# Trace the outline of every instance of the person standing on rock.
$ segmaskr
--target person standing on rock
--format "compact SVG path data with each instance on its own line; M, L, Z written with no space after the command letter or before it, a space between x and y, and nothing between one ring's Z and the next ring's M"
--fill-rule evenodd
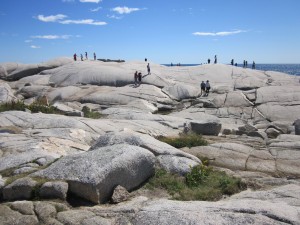
M148 62L147 67L148 75L152 74L150 72L150 66Z
M76 52L73 56L75 62L76 60L77 62L77 57Z
M141 84L142 78L142 73L140 71L138 74L138 80L139 86Z
M252 69L255 69L255 62L253 61L252 65Z
M208 64L210 64L210 59L208 59Z
M81 61L83 61L83 55L81 53Z
M87 52L85 52L85 56L86 60L88 60L88 56Z
M96 62L96 53L95 52L93 53L94 59Z
M215 55L214 59L215 57L214 64L217 64L217 55Z
M204 81L202 81L202 83L200 85L201 89L201 93L200 96L202 96L202 93L205 93L206 85Z
M137 84L138 78L138 73L137 70L134 74L134 86L138 85Z
M206 95L207 97L211 88L209 81L208 79L205 85L206 91Z

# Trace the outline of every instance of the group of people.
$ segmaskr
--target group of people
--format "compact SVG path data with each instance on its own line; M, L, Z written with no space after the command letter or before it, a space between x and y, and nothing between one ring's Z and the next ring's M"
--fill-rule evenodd
M139 86L141 84L142 78L142 73L137 71L134 73L134 86ZM146 75L150 75L151 74L150 65L148 62L147 66L147 70L148 74ZM145 62L147 62L147 58L145 58Z
M214 58L214 64L217 64L217 55L215 55ZM210 61L210 57L207 61L208 64L210 64L211 60Z
M203 80L200 85L201 89L201 93L200 95L201 97L203 92L205 94L202 96L208 96L209 92L211 88L209 81L208 79L206 82L206 84Z
M76 52L73 56L74 61L77 61L77 55ZM88 60L88 54L89 53L85 52L85 60ZM84 60L83 54L80 54L81 61L85 61ZM95 61L96 59L96 53L94 51L93 55Z

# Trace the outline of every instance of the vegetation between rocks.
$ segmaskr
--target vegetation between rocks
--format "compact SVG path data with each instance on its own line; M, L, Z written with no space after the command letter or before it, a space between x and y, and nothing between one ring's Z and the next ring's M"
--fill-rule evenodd
M184 177L174 174L169 173L164 170L160 169L156 171L155 175L149 181L146 186L147 189L153 189L157 188L166 190L172 197L173 199L178 200L191 201L191 200L214 201L220 200L224 195L232 195L246 189L246 185L238 178L228 176L225 172L217 171L208 166L202 165L198 165L198 166L191 168L191 172Z
M100 118L104 116L100 113L96 111L92 111L89 107L85 106L82 108L82 112L84 113L84 117L95 119L99 119Z
M158 140L166 143L176 148L178 148L189 147L189 148L197 146L204 146L208 144L208 142L200 135L193 133L189 133L191 134L180 134L179 137L158 137Z

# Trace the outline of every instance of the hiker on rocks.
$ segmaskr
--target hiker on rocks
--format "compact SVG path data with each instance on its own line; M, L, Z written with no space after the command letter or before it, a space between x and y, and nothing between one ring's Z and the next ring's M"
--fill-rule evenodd
M208 59L208 64L210 64L210 59Z
M88 55L86 51L85 53L85 55L86 61L88 59Z
M252 65L252 69L255 69L255 62L253 61Z
M205 86L206 90L205 88L206 94L207 97L211 88L209 81L210 80L207 80Z
M139 86L141 84L142 78L142 73L140 71L138 74L138 80Z
M95 61L96 59L96 53L95 52L93 53L94 59Z
M247 67L246 66L246 61L244 59L243 64L243 68Z
M138 74L137 70L134 74L134 86L136 86L138 81Z
M202 96L202 93L205 93L206 85L204 81L202 81L202 83L200 85L201 89L201 93L200 96Z
M233 67L234 63L234 59L231 60L231 64Z
M150 67L149 62L147 66L148 75L152 74L150 72Z
M145 58L145 62L147 62L147 58Z
M217 55L215 55L214 59L215 57L214 64L217 64Z
M246 60L245 62L245 66L247 69L248 65L248 62Z
M76 60L77 62L77 57L76 52L73 56L75 62Z
M83 55L81 53L81 61L83 61Z

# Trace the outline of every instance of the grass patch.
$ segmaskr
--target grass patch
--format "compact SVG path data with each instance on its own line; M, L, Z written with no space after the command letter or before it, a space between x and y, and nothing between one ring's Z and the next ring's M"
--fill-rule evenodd
M31 111L32 113L36 113L41 112L47 114L63 114L62 112L55 107L53 106L46 105L42 102L40 101L36 101L29 105L27 105L22 101L11 101L11 102L0 104L0 112L9 111L24 111L27 109Z
M239 192L246 189L246 185L238 178L228 176L225 172L215 171L211 167L200 165L195 167L191 168L191 172L184 177L182 177L176 174L171 174L161 169L157 170L155 174L149 181L146 185L145 188L154 190L153 189L157 188L166 190L172 197L173 199L178 200L190 201L193 200L212 201L216 201L221 199L223 195L231 195Z
M103 116L102 114L96 111L92 111L89 107L85 106L82 108L82 112L84 113L84 117L88 118L97 119L102 118Z
M193 133L189 134L180 134L179 137L159 137L157 138L158 140L166 143L176 148L178 148L189 147L189 148L197 146L203 146L208 145L208 142L200 135Z

